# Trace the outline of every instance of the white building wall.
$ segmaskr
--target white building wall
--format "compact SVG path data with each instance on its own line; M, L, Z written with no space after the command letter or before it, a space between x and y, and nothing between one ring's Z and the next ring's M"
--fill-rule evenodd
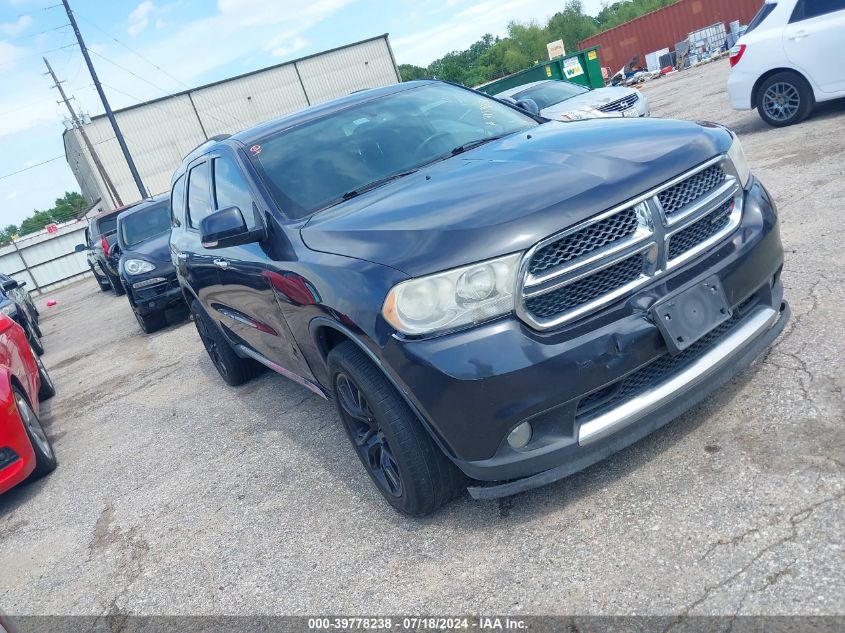
M379 37L147 103L117 111L115 115L149 194L153 195L169 190L171 175L184 156L208 137L220 134L232 134L260 123L357 90L394 84L400 80L387 37ZM124 204L136 202L140 195L106 116L95 117L85 128ZM86 198L92 201L102 197L102 209L113 208L112 201L83 143L78 129L64 134L68 161Z
M78 244L85 242L86 220L59 225L57 232L52 234L45 231L16 240L15 244L0 247L0 272L27 283L27 289L31 292L43 292L49 289L53 289L90 272L85 252L75 253L73 248Z

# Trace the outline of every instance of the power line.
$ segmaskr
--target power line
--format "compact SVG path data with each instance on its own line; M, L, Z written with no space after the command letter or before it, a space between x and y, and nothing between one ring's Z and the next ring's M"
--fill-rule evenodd
M54 157L32 165L30 165L14 172L8 173L4 175L0 175L0 180L5 179L10 177L38 167L66 157L63 153L62 155Z
M169 91L146 79L145 79L129 69L97 52L98 51L90 50L90 52L127 73L155 88L166 95L170 95L170 91Z
M87 18L76 11L75 13L86 22L114 41L116 43L138 57L145 62L161 72L175 82L186 88L190 89L190 86L173 75L148 58L126 44Z

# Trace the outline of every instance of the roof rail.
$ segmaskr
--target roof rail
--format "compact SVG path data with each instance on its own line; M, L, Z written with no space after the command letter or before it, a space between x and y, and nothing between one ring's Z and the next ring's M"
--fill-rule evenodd
M208 138L195 147L186 154L185 157L186 158L190 156L202 148L209 144L222 141L227 139L232 136L229 134L220 134Z

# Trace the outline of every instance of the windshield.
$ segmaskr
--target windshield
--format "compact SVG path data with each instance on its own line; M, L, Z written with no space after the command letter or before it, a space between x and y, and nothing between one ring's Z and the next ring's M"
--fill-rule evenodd
M126 216L120 222L121 239L128 248L152 238L170 231L171 227L169 203L165 201L148 207Z
M535 120L491 98L449 84L429 84L371 100L261 140L250 147L250 158L269 188L278 205L289 218L301 218L363 190L370 185L404 174L448 156L458 147L527 129L538 125Z
M518 101L526 99L530 99L534 101L541 110L590 91L588 89L573 83L562 81L551 81L543 84L512 95L511 98Z

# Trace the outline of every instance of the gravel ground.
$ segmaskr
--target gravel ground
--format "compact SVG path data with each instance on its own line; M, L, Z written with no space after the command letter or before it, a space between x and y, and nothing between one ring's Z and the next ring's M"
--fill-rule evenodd
M351 451L331 405L273 373L235 390L219 380L189 321L148 337L141 334L124 299L100 292L91 280L55 292L57 307L42 310L46 361L60 393L46 405L44 418L61 463L47 479L0 496L0 608L11 614L302 614L327 613L698 614L845 614L845 433L843 425L845 274L843 101L823 108L802 125L780 131L766 127L754 112L732 112L725 93L726 60L646 85L654 115L722 121L740 133L753 168L779 202L787 258L783 279L795 316L771 352L705 403L629 449L555 485L499 502L474 502L466 496L425 521L402 518L383 503Z

